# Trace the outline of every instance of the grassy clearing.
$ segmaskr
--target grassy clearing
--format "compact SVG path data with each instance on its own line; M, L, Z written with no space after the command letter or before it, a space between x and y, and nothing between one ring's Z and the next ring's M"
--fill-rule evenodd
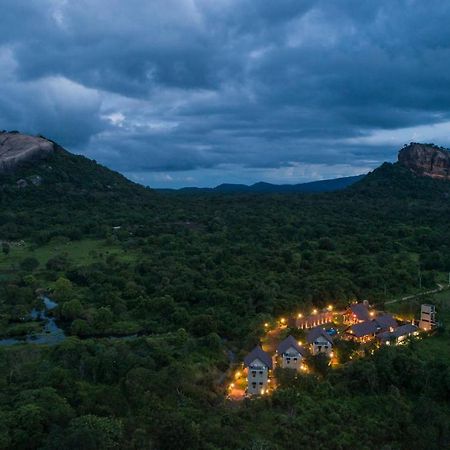
M450 359L450 288L438 293L429 295L401 302L388 305L388 312L399 314L402 318L409 319L413 318L418 319L420 315L420 304L429 302L436 305L437 315L438 322L442 323L444 329L431 336L420 340L417 344L424 359Z
M437 319L443 326L443 330L428 339L420 341L419 345L423 353L424 358L443 359L450 360L450 290L445 290L432 296L430 300L436 305L437 313Z
M447 284L449 283L449 273L447 272L438 272L436 276L436 279L438 283Z
M84 239L86 240L64 242L56 240L37 248L27 243L19 246L15 245L11 246L9 254L0 253L0 273L11 272L18 268L21 261L28 257L32 257L38 260L40 264L40 268L44 267L49 259L58 255L66 255L71 262L78 265L86 265L110 255L115 255L122 260L133 261L137 255L133 252L124 250L116 245L108 243L104 240L100 240Z

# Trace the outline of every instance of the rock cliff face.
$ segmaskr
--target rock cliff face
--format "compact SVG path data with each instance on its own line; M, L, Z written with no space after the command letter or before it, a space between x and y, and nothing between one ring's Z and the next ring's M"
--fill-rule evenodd
M51 142L43 138L25 135L14 132L0 132L0 173L13 171L18 166L26 162L34 160L40 160L45 158L54 151L54 144Z
M450 151L430 144L412 143L400 150L398 157L399 163L408 168L416 174L420 176L428 176L433 178L450 180Z

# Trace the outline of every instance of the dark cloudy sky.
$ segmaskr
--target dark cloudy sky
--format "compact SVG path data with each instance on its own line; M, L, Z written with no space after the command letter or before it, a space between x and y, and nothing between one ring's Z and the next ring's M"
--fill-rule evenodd
M13 129L46 135L73 151L85 154L141 183L162 187L215 185L224 182L254 182L259 180L290 183L357 174L368 171L384 161L395 159L398 147L411 140L450 145L450 0L49 0L0 0L0 129Z

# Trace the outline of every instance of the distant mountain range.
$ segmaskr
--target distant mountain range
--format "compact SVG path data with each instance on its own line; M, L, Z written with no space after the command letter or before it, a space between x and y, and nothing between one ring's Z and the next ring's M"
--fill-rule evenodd
M162 192L201 193L292 193L299 192L308 193L329 192L341 190L355 183L365 177L364 173L363 175L354 176L323 180L297 184L284 184L280 185L262 182L259 182L251 185L239 184L222 184L212 188L203 188L189 187L178 189L155 189Z
M65 150L56 143L41 136L27 136L16 131L10 132L0 131L0 191L13 187L22 190L27 187L51 185L66 192L68 188L83 192L105 192L112 194L135 192L139 197L150 190L130 181L120 174L82 156L75 155ZM439 180L450 180L450 151L433 144L410 143L400 150L397 163L391 164L386 163L368 174L296 184L274 184L261 182L250 185L240 184L222 184L213 188L203 188L189 187L178 189L150 189L154 192L185 194L272 193L322 193L342 190L353 185L355 189L366 189L369 185L378 184L381 179L383 183L402 180L404 183L415 180L403 176L404 172L415 175L420 178L433 178ZM364 178L364 182L355 184ZM386 178L388 171L390 175Z
M127 184L125 178L114 172L83 157L71 154L54 142L42 136L28 136L15 131L8 132L0 130L0 176L5 182L7 178L21 188L37 182L44 184L51 180L58 183L70 181L74 186L82 186L95 185L96 189L106 185L108 190L118 183L123 186ZM222 184L214 188L204 188L188 187L180 189L154 189L155 191L172 193L268 193L309 192L327 192L341 190L362 179L364 175L356 176L298 184L287 184L279 185L261 182L252 185L236 184ZM52 167L47 163L51 161Z

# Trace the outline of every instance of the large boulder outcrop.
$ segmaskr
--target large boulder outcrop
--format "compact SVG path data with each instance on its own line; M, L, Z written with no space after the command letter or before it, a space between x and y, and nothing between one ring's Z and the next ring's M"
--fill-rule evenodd
M399 153L398 158L399 163L412 171L417 175L422 176L426 176L438 179L443 179L450 180L450 151L432 144L411 143L403 148Z
M14 171L15 168L29 161L40 160L47 158L50 154L54 152L54 143L44 138L26 135L15 132L0 132L0 173Z

